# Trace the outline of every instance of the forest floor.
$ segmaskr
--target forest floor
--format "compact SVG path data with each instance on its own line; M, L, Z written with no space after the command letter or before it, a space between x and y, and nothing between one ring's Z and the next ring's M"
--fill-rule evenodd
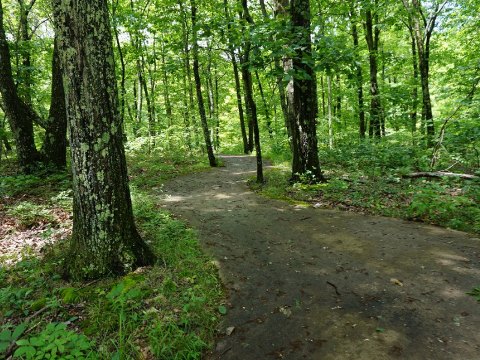
M370 359L480 359L480 305L467 292L480 283L480 239L464 233L402 220L320 209L264 198L250 191L246 180L255 174L255 158L243 156L224 156L225 166L206 172L179 177L167 183L162 190L163 206L198 231L204 249L215 258L228 294L228 311L224 317L216 346L208 358L225 360L232 359Z

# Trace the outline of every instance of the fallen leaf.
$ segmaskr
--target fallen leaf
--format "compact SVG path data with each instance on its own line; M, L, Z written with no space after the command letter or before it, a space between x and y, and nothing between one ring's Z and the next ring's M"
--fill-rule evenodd
M403 282L395 278L391 278L390 281L391 283L402 287L404 286Z
M234 332L235 328L234 326L230 326L232 327L228 327L225 332L227 336L229 336Z
M285 307L280 307L279 309L280 313L281 313L287 317L289 317L292 315L292 311L289 308Z

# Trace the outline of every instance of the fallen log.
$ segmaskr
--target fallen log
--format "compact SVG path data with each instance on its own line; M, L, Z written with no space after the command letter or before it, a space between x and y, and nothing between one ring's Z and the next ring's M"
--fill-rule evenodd
M446 172L439 171L437 172L417 172L403 175L404 178L419 178L426 177L433 178L450 177L454 177L463 179L470 180L480 179L480 177L475 175L458 173Z

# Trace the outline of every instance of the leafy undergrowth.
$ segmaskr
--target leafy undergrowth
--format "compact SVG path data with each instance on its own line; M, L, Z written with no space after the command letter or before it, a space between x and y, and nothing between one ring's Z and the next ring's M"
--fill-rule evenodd
M449 178L437 179L410 179L402 176L423 167L421 154L413 154L409 148L404 146L380 145L367 145L332 151L324 151L321 156L323 170L329 181L324 184L311 185L299 183L289 183L290 171L288 163L276 161L277 166L266 172L267 183L262 186L252 183L252 188L269 197L309 203L317 207L331 208L400 218L418 221L473 233L480 233L480 185L478 180L462 180Z
M132 165L131 174L134 190L132 195L137 223L142 235L152 246L160 259L155 266L139 269L123 277L87 283L66 282L60 275L67 244L66 240L42 244L42 251L33 251L30 246L22 249L21 260L10 258L12 265L7 265L7 257L0 261L0 359L10 356L16 359L199 359L212 342L217 324L223 312L223 292L214 263L202 253L194 232L158 208L154 197L145 190L157 186L175 170L176 175L205 167L193 160L170 162L157 158L144 156ZM12 226L6 231L18 235L36 228L63 229L67 232L71 224L56 213L71 215L71 194L68 176L64 175L61 181L31 177L24 178L11 175L2 179L2 207L0 215L11 220ZM52 239L47 231L42 237Z

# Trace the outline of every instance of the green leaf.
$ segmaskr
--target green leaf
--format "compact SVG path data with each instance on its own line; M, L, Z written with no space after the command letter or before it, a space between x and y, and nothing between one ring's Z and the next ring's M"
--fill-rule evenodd
M218 308L219 313L223 315L226 315L227 313L227 309L224 305L220 305Z
M12 336L12 340L17 340L23 334L27 327L27 323L22 323L18 325L13 332Z
M34 354L35 356L36 351L34 347L32 346L22 346L17 349L14 354L14 357L21 357L25 355L29 358L33 357Z
M24 346L31 345L30 340L26 339L20 339L22 340L17 340L16 343L18 346Z
M12 333L8 330L2 330L4 331L0 332L0 341L11 341L12 337Z

